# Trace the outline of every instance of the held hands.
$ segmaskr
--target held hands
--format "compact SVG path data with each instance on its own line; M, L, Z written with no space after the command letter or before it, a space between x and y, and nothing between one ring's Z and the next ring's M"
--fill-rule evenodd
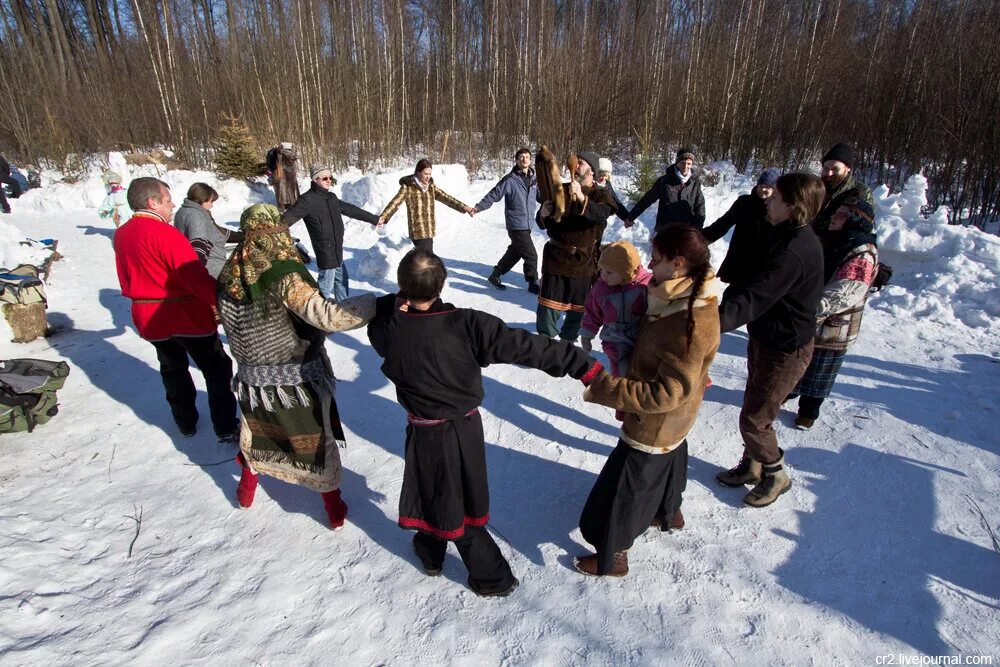
M478 211L473 207L466 206L465 208L465 212L471 217L473 217Z
M625 219L623 222L624 227L626 228L630 228L635 225L635 221L631 219Z

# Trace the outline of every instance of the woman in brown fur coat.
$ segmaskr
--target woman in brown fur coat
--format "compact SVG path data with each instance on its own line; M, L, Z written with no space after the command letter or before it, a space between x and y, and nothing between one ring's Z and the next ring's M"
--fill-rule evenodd
M435 218L435 200L440 202L459 212L473 215L474 209L455 198L436 186L432 178L432 163L427 159L422 159L417 162L414 174L399 179L400 189L379 216L386 224L404 202L407 206L407 212L409 235L415 246L433 253L433 241L436 229Z
M664 530L679 529L684 523L680 508L686 482L687 456L687 435L694 423L706 388L709 369L721 341L718 308L720 285L710 267L708 246L700 231L689 225L670 225L655 236L649 267L654 275L649 287L647 314L636 341L632 364L626 377L613 377L604 372L589 385L583 399L626 412L618 443L607 460L585 504L579 524L584 538L595 547L596 553L576 559L576 568L587 575L625 576L628 572L627 552L636 538L651 526Z

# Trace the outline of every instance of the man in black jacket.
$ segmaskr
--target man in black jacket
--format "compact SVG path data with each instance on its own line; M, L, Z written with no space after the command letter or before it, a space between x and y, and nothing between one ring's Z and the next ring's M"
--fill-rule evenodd
M4 157L0 155L0 210L4 213L10 213L11 209L3 189L3 184L8 184L11 188L11 198L18 198L21 193L21 189L20 185L16 180L12 178L10 166Z
M675 162L653 186L634 206L627 217L635 221L653 202L659 202L653 236L666 226L675 223L688 223L700 229L705 225L705 200L698 177L694 175L692 169L695 157L691 149L683 148L677 153Z
M766 201L772 194L777 180L781 173L779 169L773 167L764 170L751 193L740 196L726 213L711 225L702 231L709 244L721 239L730 229L735 227L726 255L716 275L726 283L734 284L750 276L757 267L761 256L766 250L764 244L771 225L766 220L767 206Z
M349 276L343 259L344 226L342 215L367 222L373 225L382 224L383 220L375 215L339 199L331 188L336 182L329 166L313 165L310 170L312 181L310 189L301 195L295 203L284 212L283 221L290 226L303 217L312 243L319 271L318 286L324 297L339 302L347 298L349 291Z
M726 288L719 310L721 332L728 332L746 324L749 337L748 352L748 376L739 425L745 448L738 466L717 475L719 482L728 486L756 485L743 499L746 504L757 507L769 505L790 488L791 482L783 469L783 451L779 448L772 425L786 396L792 391L810 363L816 328L816 316L823 291L823 248L810 224L822 205L824 193L823 183L811 174L791 173L778 178L774 194L768 200L767 220L773 226L766 242L770 244L757 272L746 280Z

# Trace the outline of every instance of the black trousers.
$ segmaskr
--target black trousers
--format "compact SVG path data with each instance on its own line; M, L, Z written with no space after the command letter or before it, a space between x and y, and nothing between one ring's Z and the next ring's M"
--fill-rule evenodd
M425 239L411 239L415 248L418 248L426 250L429 252L433 253L433 238L429 238Z
M4 212L10 212L10 206L5 194L3 187L3 183L9 185L11 189L11 198L18 198L21 193L21 188L19 183L11 176L7 176L6 178L0 179L0 209Z
M481 594L499 593L508 590L513 584L514 578L508 563L494 540L485 527L466 525L463 537L453 540L469 573L468 583L475 592ZM413 542L414 548L424 567L428 569L440 569L447 549L447 541L422 532L414 534Z
M526 281L530 283L538 281L537 265L537 253L533 243L530 230L507 230L511 242L496 266L497 273L501 276L510 271L519 261L524 260L523 270Z
M197 423L199 415L196 406L196 390L189 371L189 355L205 378L212 422L216 434L221 436L235 431L237 427L237 401L231 389L233 373L231 360L224 350L217 334L195 337L174 337L165 340L152 342L157 351L161 377L174 420L183 431L192 430Z

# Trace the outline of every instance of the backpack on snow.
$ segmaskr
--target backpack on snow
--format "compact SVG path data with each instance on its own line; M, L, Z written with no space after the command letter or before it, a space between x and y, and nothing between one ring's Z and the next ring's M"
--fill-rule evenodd
M0 433L32 432L37 425L46 423L58 413L57 390L62 388L70 370L66 362L29 359L12 359L0 363Z
M877 266L876 273L871 286L870 291L881 291L882 288L889 284L890 284L893 273L893 269L890 265L879 262Z
M44 284L39 277L39 268L29 264L23 264L12 269L0 268L0 302L7 304L14 304L27 305L35 303L47 304L44 288Z

